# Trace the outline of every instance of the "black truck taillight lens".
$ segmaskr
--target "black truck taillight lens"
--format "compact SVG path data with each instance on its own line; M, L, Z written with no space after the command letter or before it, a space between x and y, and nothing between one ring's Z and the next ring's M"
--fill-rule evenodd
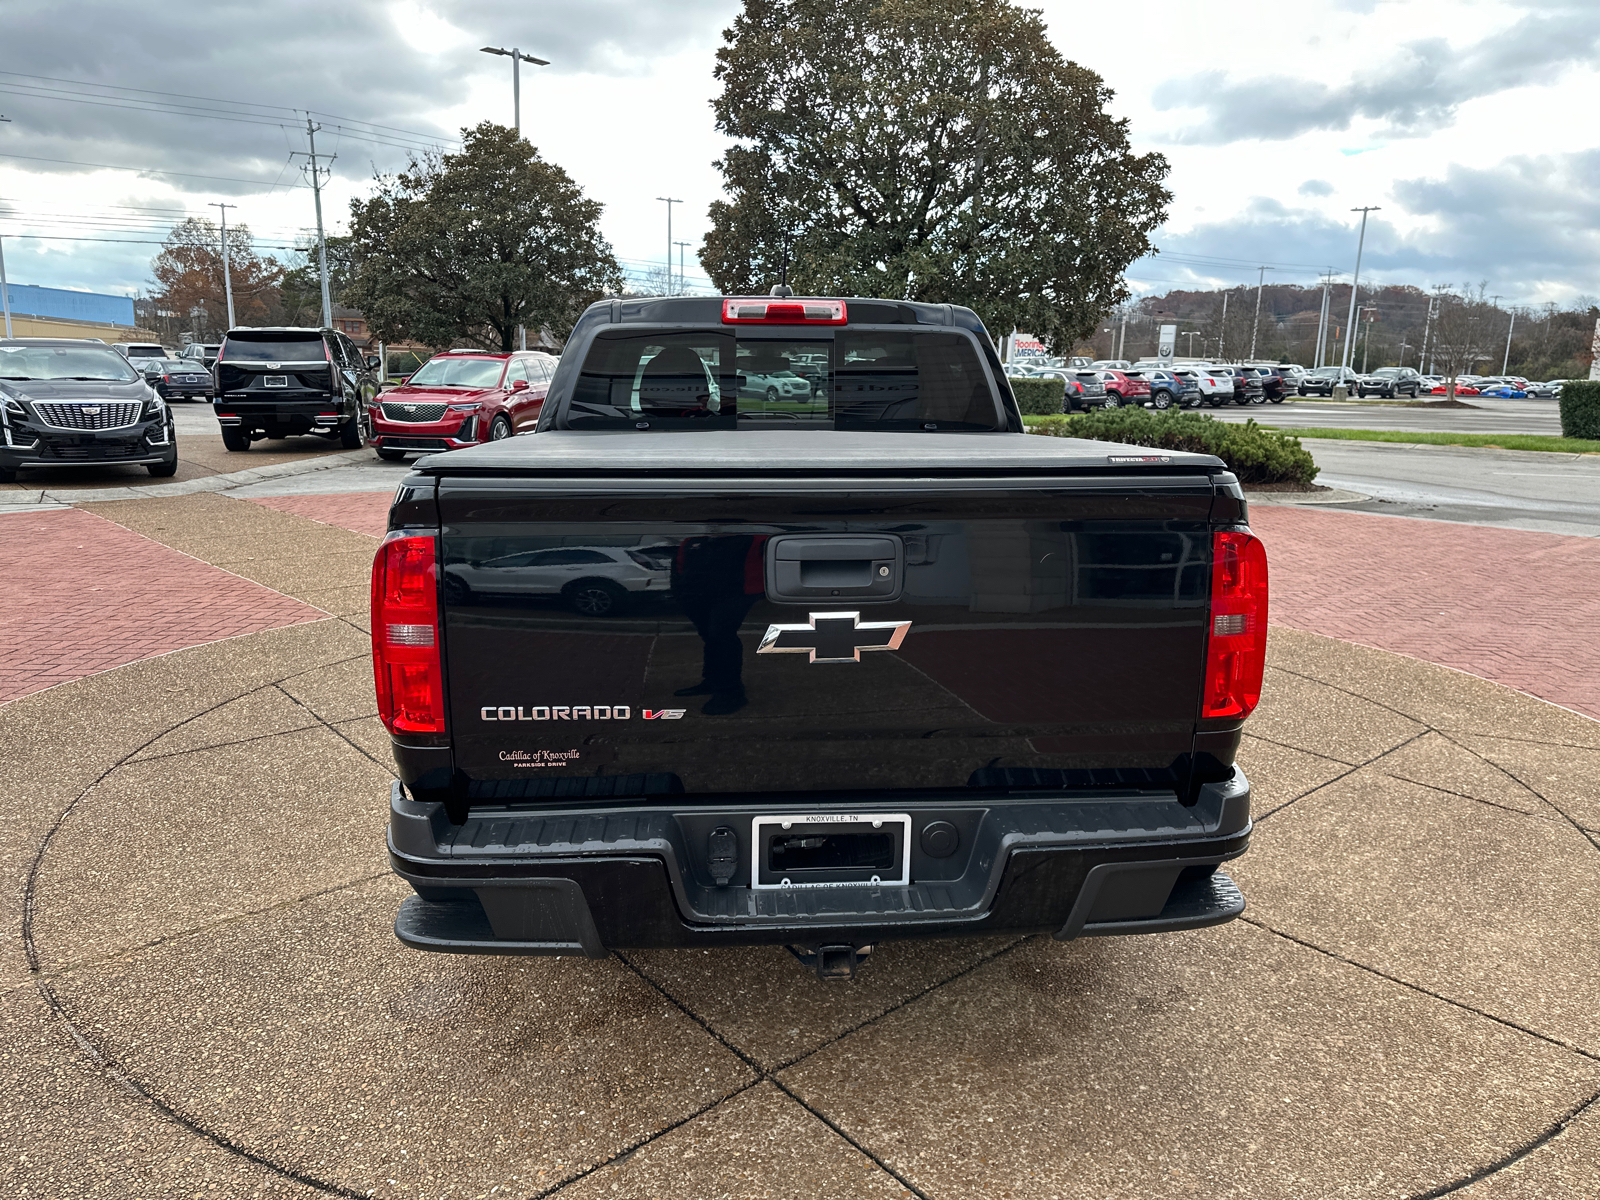
M1250 533L1227 531L1214 533L1210 619L1202 717L1247 718L1259 701L1264 673L1268 612L1268 570L1264 545Z
M371 624L375 683L379 714L387 729L394 735L446 732L439 641L438 579L434 537L409 536L399 531L390 533L381 544L374 561L371 585Z

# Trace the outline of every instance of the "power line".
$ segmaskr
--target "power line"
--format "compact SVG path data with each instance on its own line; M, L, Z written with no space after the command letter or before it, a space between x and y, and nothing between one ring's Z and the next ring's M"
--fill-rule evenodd
M249 184L270 189L276 187L306 188L310 185L286 183L268 183L267 181L213 176L160 170L152 168L102 164L0 152L0 157L47 162L96 169L105 169L125 171L143 174L162 175L211 181Z

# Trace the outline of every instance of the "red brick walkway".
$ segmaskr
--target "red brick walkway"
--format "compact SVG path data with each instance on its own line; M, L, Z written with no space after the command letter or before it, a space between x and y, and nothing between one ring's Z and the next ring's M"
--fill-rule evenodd
M387 527L387 514L394 495L391 491L266 497L250 497L255 503L312 520L380 538L384 535Z
M0 650L0 703L80 677L189 646L328 617L323 611L197 560L78 508L0 515L0 610L5 612L6 639Z
M1600 539L1353 513L1256 505L1251 509L1251 525L1267 545L1272 578L1272 623L1393 651L1462 670L1600 718Z

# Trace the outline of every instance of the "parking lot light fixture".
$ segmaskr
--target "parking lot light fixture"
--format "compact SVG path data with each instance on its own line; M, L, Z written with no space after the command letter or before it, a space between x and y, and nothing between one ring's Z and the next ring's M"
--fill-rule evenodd
M1373 211L1380 211L1379 206L1367 206L1349 210L1362 212L1362 218L1358 243L1358 252L1352 282L1352 288L1345 343L1345 351L1341 365L1347 370L1351 367L1353 360L1354 328L1361 261L1364 248L1364 237L1368 216Z
M513 61L514 113L514 128L520 136L520 62L525 61L535 65L549 65L548 60L543 60L533 56L524 54L517 48L508 49L486 46L479 51L494 55L511 57Z

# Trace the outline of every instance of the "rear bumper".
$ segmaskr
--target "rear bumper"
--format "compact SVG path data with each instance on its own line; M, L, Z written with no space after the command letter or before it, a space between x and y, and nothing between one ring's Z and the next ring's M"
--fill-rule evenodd
M410 801L394 786L388 842L392 868L418 892L402 905L395 927L401 941L417 949L460 953L605 955L612 949L775 944L864 946L884 940L1047 932L1061 939L1196 928L1228 921L1244 910L1243 896L1218 866L1246 851L1250 830L1248 782L1238 773L1231 782L1205 786L1193 807L1155 795L1116 794L974 801L956 798L912 807L913 827L946 817L963 832L959 852L936 860L913 853L911 885L751 889L746 874L719 888L710 877L705 846L710 829L733 828L746 854L751 818L762 813L795 814L797 806L700 809L642 806L575 811L474 809L465 825L451 826L440 805ZM839 811L832 800L815 811Z
M220 425L252 431L270 431L293 434L332 430L351 417L350 406L338 396L327 396L268 401L235 397L214 397L214 409Z

